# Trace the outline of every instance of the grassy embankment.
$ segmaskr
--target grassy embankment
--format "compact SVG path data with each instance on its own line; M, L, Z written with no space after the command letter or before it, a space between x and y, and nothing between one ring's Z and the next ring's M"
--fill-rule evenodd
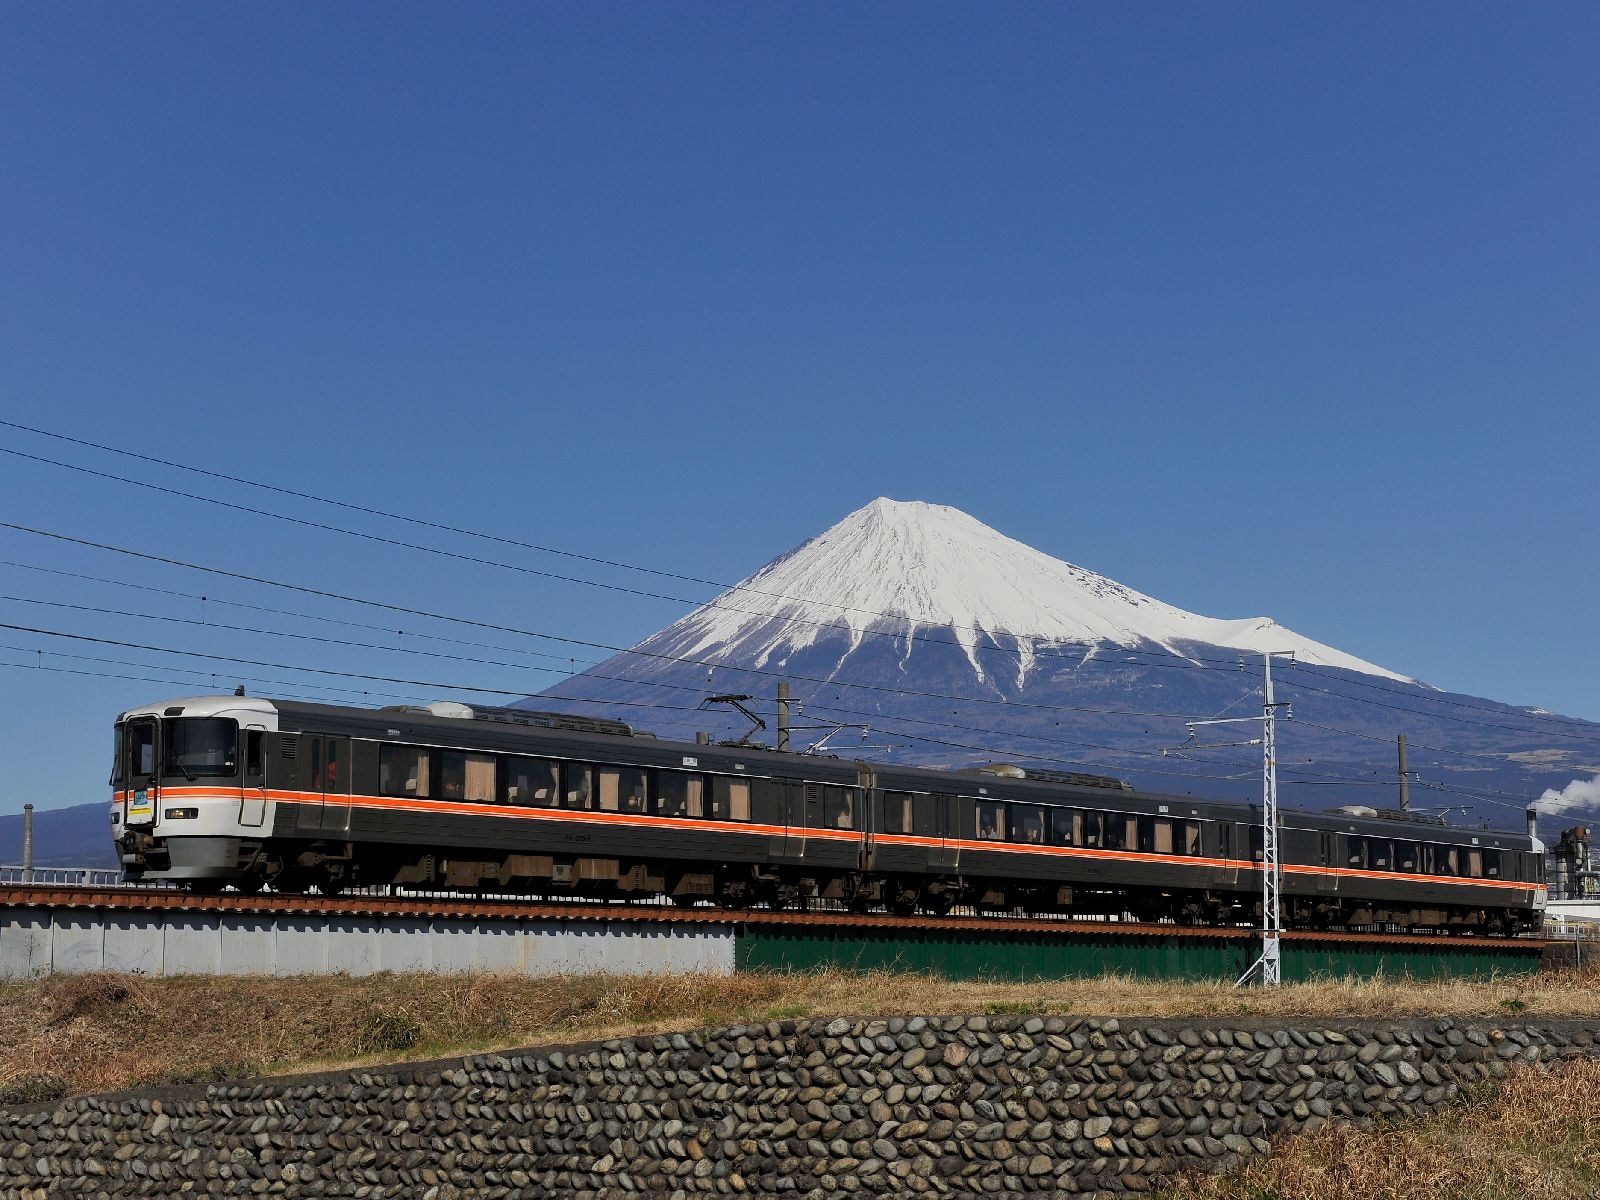
M1484 1087L1434 1119L1366 1131L1330 1126L1312 1135L1282 1141L1272 1156L1255 1161L1226 1176L1188 1176L1154 1200L1556 1200L1590 1200L1600 1194L1600 1061L1571 1063L1551 1072L1523 1071L1496 1088Z
M278 978L150 978L122 975L60 976L0 986L0 1102L18 1088L73 1093L458 1054L490 1049L792 1017L810 1016L1036 1012L1129 1016L1394 1017L1442 1014L1503 1018L1600 1017L1600 973L1567 973L1478 982L1347 979L1286 986L1273 992L1237 991L1223 983L1173 984L1114 977L1028 984L951 982L919 975L819 973L703 976L525 978L487 975L397 975Z

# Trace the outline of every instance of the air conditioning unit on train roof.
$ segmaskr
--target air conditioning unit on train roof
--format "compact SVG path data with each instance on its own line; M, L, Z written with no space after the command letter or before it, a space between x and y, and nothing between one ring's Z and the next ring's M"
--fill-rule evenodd
M611 719L506 707L470 705L455 701L435 701L426 706L404 705L383 707L382 712L478 721L626 737L650 737L654 736L637 730L623 722Z

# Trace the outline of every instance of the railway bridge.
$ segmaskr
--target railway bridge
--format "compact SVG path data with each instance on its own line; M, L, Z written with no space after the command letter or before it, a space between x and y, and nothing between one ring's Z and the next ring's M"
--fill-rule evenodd
M0 979L19 979L59 972L122 971L157 976L191 974L297 974L483 970L525 974L702 972L829 967L933 972L948 978L1022 980L1121 973L1146 978L1233 980L1249 966L1259 947L1258 935L1248 928L988 916L900 917L889 914L539 901L509 897L378 895L195 894L174 888L0 883ZM1353 933L1290 931L1283 936L1283 979L1384 974L1416 978L1497 976L1537 971L1547 943L1539 939L1428 935L1373 930Z

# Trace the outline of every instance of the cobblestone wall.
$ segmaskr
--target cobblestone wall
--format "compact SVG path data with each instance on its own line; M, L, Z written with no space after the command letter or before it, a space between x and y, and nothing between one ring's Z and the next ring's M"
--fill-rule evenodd
M1459 1089L1533 1063L1595 1052L1595 1031L1576 1024L1494 1025L1450 1021L1277 1025L975 1016L878 1020L786 1021L237 1086L77 1099L0 1113L0 1195L406 1197L778 1195L821 1198L844 1193L1085 1196L1150 1190L1162 1176L1200 1164L1219 1168L1267 1150L1269 1136L1338 1121L1426 1113L1446 1104Z

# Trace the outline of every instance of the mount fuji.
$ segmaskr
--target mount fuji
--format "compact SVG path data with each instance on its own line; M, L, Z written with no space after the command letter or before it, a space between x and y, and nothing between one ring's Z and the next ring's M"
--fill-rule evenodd
M1157 791L1242 799L1260 795L1259 727L1246 724L1188 727L1191 721L1261 714L1261 654L1293 651L1274 663L1275 698L1293 706L1278 730L1280 794L1286 804L1309 809L1354 803L1394 806L1398 790L1395 735L1410 740L1411 806L1513 827L1535 801L1548 813L1574 808L1592 791L1584 775L1600 773L1600 724L1445 692L1263 618L1221 619L1197 615L1020 543L952 507L879 498L642 642L524 702L532 707L611 715L669 737L741 737L751 726L725 702L696 710L709 696L733 694L771 724L778 681L792 686L793 747L850 757L956 767L1002 760L1037 769L1093 770Z

